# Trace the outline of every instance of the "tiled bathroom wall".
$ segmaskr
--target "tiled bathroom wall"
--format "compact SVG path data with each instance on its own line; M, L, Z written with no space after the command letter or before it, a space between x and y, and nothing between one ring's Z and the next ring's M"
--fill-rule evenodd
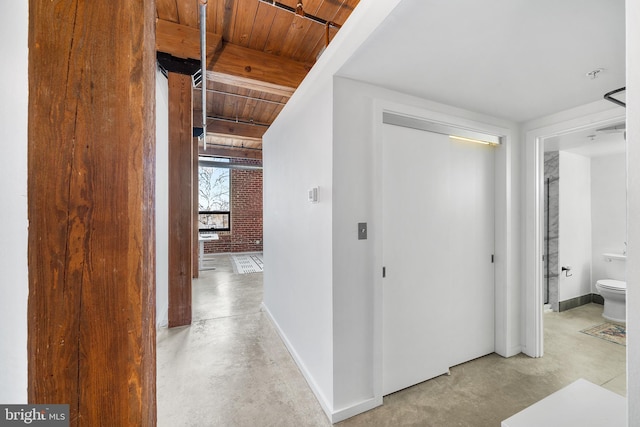
M559 269L558 257L559 225L559 151L546 152L544 156L544 239L545 267L544 271L545 291L549 297L545 296L545 300L551 307L553 311L559 311L558 285Z

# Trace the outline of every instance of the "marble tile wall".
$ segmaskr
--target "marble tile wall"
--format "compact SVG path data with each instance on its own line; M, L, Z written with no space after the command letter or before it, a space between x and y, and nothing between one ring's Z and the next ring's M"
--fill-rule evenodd
M559 151L546 152L544 158L544 218L544 236L545 268L544 272L545 282L545 289L548 293L548 301L553 311L559 311L558 287L559 268L558 259L559 223Z

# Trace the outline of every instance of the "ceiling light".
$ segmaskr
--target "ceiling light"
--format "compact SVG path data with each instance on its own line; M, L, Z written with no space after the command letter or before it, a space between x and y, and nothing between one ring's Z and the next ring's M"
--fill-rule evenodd
M499 145L499 143L480 140L478 139L464 137L453 135L449 135L449 138L452 139L466 142L470 142L482 144L487 145L491 145L496 146L494 145Z

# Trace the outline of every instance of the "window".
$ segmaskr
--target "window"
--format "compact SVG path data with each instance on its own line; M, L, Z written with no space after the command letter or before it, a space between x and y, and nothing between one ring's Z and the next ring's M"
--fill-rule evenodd
M230 205L229 201L230 189L229 168L224 164L229 162L229 159L200 157L199 162L199 216L198 225L200 231L230 231Z

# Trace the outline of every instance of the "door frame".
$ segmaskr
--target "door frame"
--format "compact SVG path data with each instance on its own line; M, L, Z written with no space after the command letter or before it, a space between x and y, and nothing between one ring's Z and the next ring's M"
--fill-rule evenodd
M517 269L518 255L513 252L515 244L513 238L514 233L508 233L515 223L517 212L517 203L512 199L511 172L511 164L515 153L513 149L513 136L517 130L505 121L434 103L427 103L429 108L421 108L376 98L373 103L373 138L372 169L375 182L373 200L374 223L382 225L382 190L383 176L382 172L383 112L389 112L476 132L500 136L502 144L495 148L495 260L495 352L505 357L517 354L521 351L519 333L518 310L513 309L512 304L520 304L515 280ZM382 232L372 233L374 253L374 284L373 366L373 388L375 399L382 404L383 312L383 281L381 272L383 264L383 247Z
M525 354L531 357L542 357L544 353L544 341L543 336L544 328L543 313L544 309L543 240L544 192L543 188L544 166L544 140L552 137L559 136L583 130L595 126L606 126L626 119L625 111L617 107L612 108L606 105L606 110L571 118L561 118L555 123L538 127L525 131L525 243L524 281L524 342L522 350ZM553 121L552 117L549 122Z

